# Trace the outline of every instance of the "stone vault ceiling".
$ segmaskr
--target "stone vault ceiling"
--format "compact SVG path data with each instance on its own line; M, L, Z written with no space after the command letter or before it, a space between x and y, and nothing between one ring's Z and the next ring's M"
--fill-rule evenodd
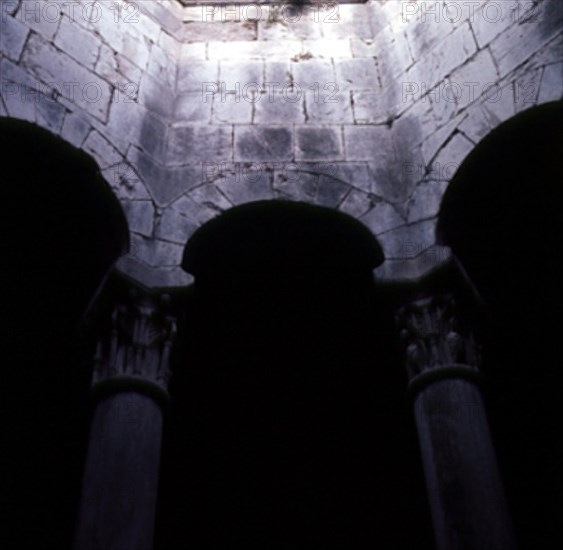
M444 12L423 18L423 4L395 1L342 5L322 11L304 6L297 20L271 6L262 6L262 16L228 17L222 6L209 17L208 6L183 6L176 0L120 2L99 1L95 19L84 15L85 0L80 2L73 13L64 1L15 0L2 3L1 88L0 115L26 119L45 127L92 155L124 207L132 235L131 253L120 262L120 268L149 285L166 286L186 283L186 275L179 266L184 243L197 227L231 206L255 200L283 198L336 208L361 220L379 238L387 259L378 272L384 278L426 269L437 256L434 231L442 194L464 158L486 134L503 121L536 104L562 98L562 3L542 0L530 15L521 1L512 11L502 8L495 16L483 1L473 13L465 11L450 20ZM485 93L490 83L495 93L490 97Z

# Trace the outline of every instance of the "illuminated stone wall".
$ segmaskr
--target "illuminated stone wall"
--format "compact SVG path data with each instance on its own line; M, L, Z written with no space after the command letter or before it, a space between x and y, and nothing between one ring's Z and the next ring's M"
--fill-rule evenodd
M132 233L132 250L119 266L148 285L177 285L188 280L178 266L185 241L198 226L233 205L260 199L288 198L338 208L362 220L378 236L388 259L378 274L392 278L404 261L431 250L440 198L457 167L480 139L504 120L536 104L561 99L563 92L563 3L556 0L455 2L371 0L365 4L322 6L183 6L175 0L99 1L8 0L2 3L0 48L1 88L0 115L32 120L92 155L122 202Z

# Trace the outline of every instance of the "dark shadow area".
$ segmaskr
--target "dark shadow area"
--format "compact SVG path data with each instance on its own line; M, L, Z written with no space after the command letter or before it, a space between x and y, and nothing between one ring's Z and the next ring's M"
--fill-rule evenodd
M438 229L440 240L452 248L465 267L487 306L489 321L480 334L484 344L483 369L486 379L486 400L502 471L520 542L524 550L559 548L563 542L559 520L561 516L561 448L560 444L561 394L560 322L563 305L561 287L563 279L561 255L563 248L562 206L563 202L563 104L558 102L531 109L506 122L484 139L468 157L455 176L443 200Z
M80 321L108 270L128 244L127 224L117 200L99 173L94 160L67 143L30 123L0 117L0 150L2 154L1 251L2 263L1 334L3 351L1 381L3 411L2 468L2 548L69 549L73 534L81 482L90 408L89 391L91 375L90 350L77 333Z
M156 549L165 550L185 549L314 550L382 548L407 550L432 548L432 534L412 416L405 400L406 381L390 310L373 284L372 269L382 261L381 249L369 231L356 220L332 210L303 204L265 201L234 208L201 228L187 244L183 267L196 276L185 318L181 324L172 385L172 411L165 431Z

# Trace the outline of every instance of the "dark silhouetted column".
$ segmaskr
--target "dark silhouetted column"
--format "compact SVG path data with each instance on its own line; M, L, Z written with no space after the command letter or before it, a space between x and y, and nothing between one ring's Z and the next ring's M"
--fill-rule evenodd
M74 550L152 550L162 433L162 404L168 399L169 359L172 342L176 331L174 318L166 313L168 296L150 296L134 290L114 307L110 328L99 342L94 373L94 389L96 404L92 422Z
M438 550L513 550L516 546L482 399L478 385L478 355L472 335L459 321L456 302L452 293L435 291L419 294L398 310L397 318L404 347L416 422Z

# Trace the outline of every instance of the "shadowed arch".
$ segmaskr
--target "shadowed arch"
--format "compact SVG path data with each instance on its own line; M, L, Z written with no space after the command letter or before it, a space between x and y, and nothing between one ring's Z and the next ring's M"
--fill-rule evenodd
M563 304L562 282L563 218L560 213L563 200L563 102L555 102L530 109L505 122L486 137L466 159L454 177L442 201L438 227L438 237L442 243L450 246L461 261L481 294L489 312L489 325L481 332L484 344L483 363L491 422L521 548L556 548L562 541L557 521L561 488L558 470L561 457L557 442L558 420L561 416L559 320Z
M161 548L218 548L326 550L366 548L375 545L403 550L432 548L430 528L411 417L404 406L404 373L396 346L393 318L374 282L373 269L383 261L383 252L369 228L354 218L330 208L290 201L266 200L236 206L196 229L186 246L182 267L196 276L185 317L179 325L177 349L184 347L181 360L175 363L171 386L173 414L163 441L163 459L157 539ZM405 515L415 518L412 531L400 531Z
M2 155L0 248L2 257L1 340L3 353L2 386L5 413L2 419L6 429L3 449L6 477L2 490L4 520L8 547L70 548L80 487L88 424L91 351L76 330L105 277L117 259L128 248L128 229L120 204L101 175L96 164L88 155L34 124L8 118L0 118L0 148Z

